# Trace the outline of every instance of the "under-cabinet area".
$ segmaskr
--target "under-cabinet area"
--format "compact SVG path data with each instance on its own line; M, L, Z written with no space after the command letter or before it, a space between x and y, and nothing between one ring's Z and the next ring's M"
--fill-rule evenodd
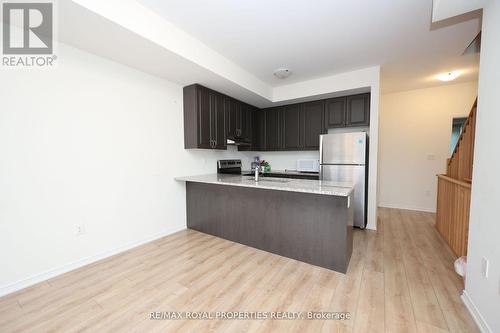
M364 127L369 126L370 118L370 93L359 94L265 108L261 109L197 84L184 87L184 141L186 149L194 148L205 149L227 149L227 145L233 144L238 146L238 150L259 151L284 151L319 150L319 135L327 133L329 128Z

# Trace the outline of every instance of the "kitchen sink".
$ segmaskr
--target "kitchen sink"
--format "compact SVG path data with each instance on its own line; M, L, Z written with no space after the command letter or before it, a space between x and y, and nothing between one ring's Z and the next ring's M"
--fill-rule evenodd
M259 182L263 183L267 182L282 183L287 183L291 181L290 179L280 178L275 178L265 177L265 178L261 176L258 181ZM249 177L246 179L250 180L254 180L254 177Z
M309 174L305 173L301 174L297 173L293 173L271 172L265 172L267 173L262 173L261 172L260 177L268 179L269 177L274 178L278 178L283 179L281 178L298 179L315 180L319 180L319 175L317 174ZM252 176L255 174L251 173L246 173L242 175L245 176Z

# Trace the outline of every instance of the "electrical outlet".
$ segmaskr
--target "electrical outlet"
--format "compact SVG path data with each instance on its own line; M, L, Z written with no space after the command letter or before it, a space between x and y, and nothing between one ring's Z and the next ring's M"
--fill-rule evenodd
M489 260L487 258L483 257L482 259L481 272L484 278L488 278L489 264Z
M85 225L83 224L78 224L76 225L75 226L75 233L77 236L85 234Z

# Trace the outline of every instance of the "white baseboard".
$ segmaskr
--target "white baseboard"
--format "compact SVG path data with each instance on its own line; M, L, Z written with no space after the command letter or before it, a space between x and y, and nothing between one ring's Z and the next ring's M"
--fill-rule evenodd
M461 296L462 300L482 333L492 333L493 331L491 330L486 322L471 299L468 294L464 289Z
M83 258L49 270L18 281L4 286L0 286L0 297L20 290L70 271L92 263L133 248L155 240L169 235L187 228L184 224L179 226L176 226L154 235L112 249L99 254Z
M399 209L406 210L421 211L423 212L436 213L435 209L421 207L409 206L400 205L386 204L379 204L378 207L383 208Z

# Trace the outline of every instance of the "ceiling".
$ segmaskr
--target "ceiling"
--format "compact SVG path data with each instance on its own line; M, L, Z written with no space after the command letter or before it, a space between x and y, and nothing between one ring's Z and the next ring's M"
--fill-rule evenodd
M433 86L442 84L433 77L438 73L453 70L463 70L463 75L456 82L473 80L477 78L479 55L461 55L480 30L480 12L451 23L431 24L432 0L359 0L343 1L321 0L310 1L288 0L263 0L243 1L225 0L211 1L189 0L140 0L141 3L272 87L303 81L378 65L381 65L381 75L382 93ZM273 77L273 71L281 67L290 68L294 73L284 81Z

